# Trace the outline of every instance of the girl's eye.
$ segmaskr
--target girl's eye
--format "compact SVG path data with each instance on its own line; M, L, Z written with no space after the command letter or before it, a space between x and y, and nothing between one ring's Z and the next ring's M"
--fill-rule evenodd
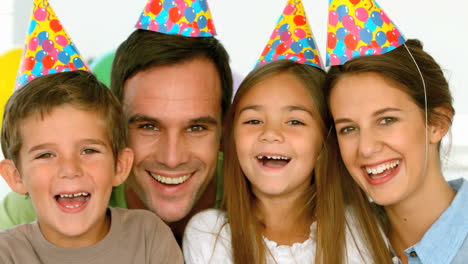
M254 125L261 124L261 121L259 120L249 120L242 123L245 124L250 124Z
M356 128L355 127L347 126L348 127L344 127L339 130L339 134L345 135L350 133L356 130Z
M289 125L305 125L304 123L298 120L291 120L286 123Z
M379 123L379 124L386 125L393 123L398 120L396 119L398 118L390 117L385 117L381 119Z
M44 159L53 157L53 154L51 153L42 153L35 157L37 159Z

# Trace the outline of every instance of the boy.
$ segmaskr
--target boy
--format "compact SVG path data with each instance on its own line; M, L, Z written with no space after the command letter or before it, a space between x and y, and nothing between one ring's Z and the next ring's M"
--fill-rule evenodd
M127 146L127 125L119 103L108 88L97 80L92 74L84 71L71 71L39 77L28 83L10 98L5 108L1 137L2 150L6 159L0 163L0 172L8 184L16 193L29 194L37 215L37 221L0 232L0 263L183 263L181 252L169 228L155 215L148 211L107 208L112 188L122 183L127 177L132 165L133 153Z

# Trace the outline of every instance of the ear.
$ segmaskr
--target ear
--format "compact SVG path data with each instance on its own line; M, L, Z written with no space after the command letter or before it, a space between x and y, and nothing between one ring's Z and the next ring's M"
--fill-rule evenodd
M133 157L134 159L133 151L129 148L124 148L119 154L116 166L115 175L113 182L114 187L119 185L123 183L127 178L129 174L133 164Z
M19 173L13 161L7 159L0 162L0 173L11 189L17 193L22 194L26 194L27 190Z
M433 113L434 119L430 127L430 139L429 137L430 143L436 144L439 143L442 139L447 133L451 126L453 118L453 113L449 108L445 107L438 107L433 110Z

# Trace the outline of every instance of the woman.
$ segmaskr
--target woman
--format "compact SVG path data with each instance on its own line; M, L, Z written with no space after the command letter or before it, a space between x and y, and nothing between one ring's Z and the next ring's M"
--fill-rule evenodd
M346 175L337 181L349 182L342 189L346 190L358 186L377 204L383 207L382 214L383 226L396 261L404 263L468 263L468 184L462 179L447 183L441 170L440 153L440 142L449 129L455 112L452 105L452 99L447 82L439 65L422 48L422 44L416 40L408 40L405 44L390 52L377 56L366 56L353 59L340 66L333 66L327 75L326 94L335 126L333 132L337 139L342 160L355 182L350 182Z

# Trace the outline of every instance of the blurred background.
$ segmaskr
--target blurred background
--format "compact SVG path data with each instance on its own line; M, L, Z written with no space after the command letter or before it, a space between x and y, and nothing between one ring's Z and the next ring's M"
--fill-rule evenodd
M447 179L462 177L468 178L468 137L465 136L468 131L468 96L466 66L468 62L468 22L464 0L441 1L431 0L379 0L379 4L407 38L419 38L425 45L425 49L440 63L451 86L456 113L450 137L445 139L444 158L444 174ZM84 58L105 83L108 78L113 52L124 39L134 30L134 26L147 0L82 0L78 1L66 0L48 0L65 29ZM250 70L251 70L267 42L287 1L283 0L208 0L218 36L230 54L232 67L236 86ZM13 87L6 87L1 80L7 75L16 73L32 10L32 0L0 0L0 107L2 108ZM303 0L307 16L323 58L325 58L328 0ZM9 190L9 186L0 178L0 200Z

